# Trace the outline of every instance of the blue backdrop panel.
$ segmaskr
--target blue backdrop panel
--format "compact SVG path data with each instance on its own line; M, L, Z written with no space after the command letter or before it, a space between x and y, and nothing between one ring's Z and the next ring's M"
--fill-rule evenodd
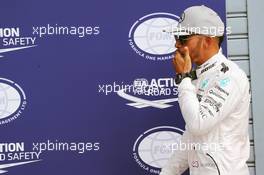
M185 125L177 102L177 88L173 82L174 72L172 68L171 60L174 50L174 38L162 31L175 25L184 9L190 6L203 4L215 10L225 20L225 1L195 0L178 1L165 0L151 1L92 0L60 1L11 0L1 2L0 11L0 128L1 135L0 146L0 173L21 174L55 175L60 174L66 175L75 174L81 175L94 174L98 175L115 174L139 175L158 174L172 152L170 145L179 141ZM226 54L226 41L222 47Z

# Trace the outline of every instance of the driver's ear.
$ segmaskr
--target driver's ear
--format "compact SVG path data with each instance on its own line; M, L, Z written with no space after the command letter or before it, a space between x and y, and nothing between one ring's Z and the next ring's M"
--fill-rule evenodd
M204 37L204 43L203 41L204 47L204 48L208 48L212 43L213 42L213 38L211 37Z

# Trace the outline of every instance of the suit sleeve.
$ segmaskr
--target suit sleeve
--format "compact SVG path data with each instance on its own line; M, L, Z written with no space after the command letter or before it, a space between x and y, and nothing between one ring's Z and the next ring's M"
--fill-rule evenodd
M172 155L164 167L163 167L161 172L160 175L180 175L187 170L188 166L188 150L183 150L177 149L179 150L173 150L173 154ZM181 139L181 143L186 143L187 145L189 135L187 131L185 131Z
M187 126L187 127L192 135L202 135L208 133L211 129L225 118L234 110L237 105L242 94L237 82L231 79L231 77L222 77L222 78L213 83L209 88L204 94L199 101L197 97L196 90L195 86L191 83L191 79L187 78L183 79L179 86L179 103L182 114Z

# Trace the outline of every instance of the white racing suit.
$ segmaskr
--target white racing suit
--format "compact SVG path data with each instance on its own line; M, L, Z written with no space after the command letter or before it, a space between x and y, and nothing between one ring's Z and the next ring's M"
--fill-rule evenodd
M179 103L182 114L186 124L186 130L181 138L181 144L189 145L183 150L174 150L173 154L159 175L180 175L189 167L191 175L249 175L248 168L246 162L249 157L249 153L250 147L248 131L250 98L249 89L249 85L247 77L243 71L235 64L227 59L220 52L198 67L196 71L197 79L192 82L191 78L184 78L178 87L179 93Z

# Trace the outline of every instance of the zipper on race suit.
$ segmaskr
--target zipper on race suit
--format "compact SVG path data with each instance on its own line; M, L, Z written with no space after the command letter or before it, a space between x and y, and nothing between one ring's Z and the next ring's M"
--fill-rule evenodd
M218 175L221 175L220 172L218 165L215 160L210 154L206 153L207 156L210 157L216 166L218 173Z

